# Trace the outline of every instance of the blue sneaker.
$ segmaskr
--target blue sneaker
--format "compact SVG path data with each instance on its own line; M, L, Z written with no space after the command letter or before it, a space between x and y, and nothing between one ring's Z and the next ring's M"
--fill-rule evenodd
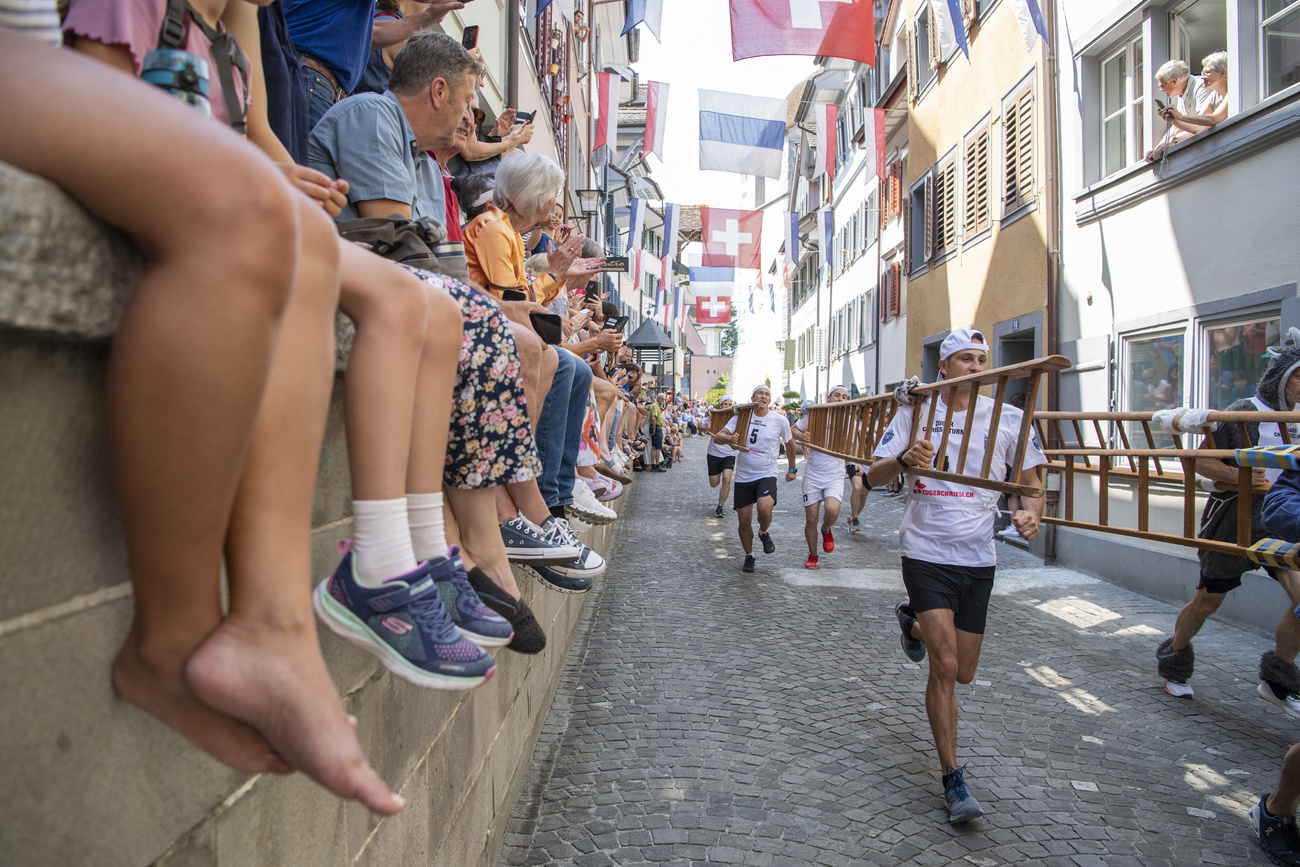
M579 575L573 576L557 572L555 568L529 564L518 564L520 569L531 576L550 589L565 593L578 594L589 592L593 584L593 578Z
M375 590L358 584L349 541L339 546L344 556L334 575L320 583L313 593L313 607L324 625L334 634L375 654L383 666L396 675L416 685L436 689L468 689L484 683L497 670L491 655L458 633L442 601L432 568L427 562L413 572L391 579Z
M945 801L950 814L950 824L957 824L966 822L984 814L982 807L970 792L964 781L964 766L960 768L947 768L943 780Z
M449 557L428 561L442 601L457 632L479 646L493 648L507 645L515 633L509 622L484 604L468 581L467 573L456 546L451 546Z

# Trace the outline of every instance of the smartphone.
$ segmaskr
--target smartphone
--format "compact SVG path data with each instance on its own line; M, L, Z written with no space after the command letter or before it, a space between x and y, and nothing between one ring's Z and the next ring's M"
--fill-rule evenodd
M562 241L566 240L570 235L572 231L571 227L567 224L561 226L558 232L559 240Z
M626 316L621 316L614 319L606 319L604 325L604 329L622 333L630 317Z
M626 272L628 267L628 257L624 256L615 256L613 257L607 257L605 263L598 268L602 272L612 272L619 273Z
M1165 109L1167 106L1161 99L1153 97L1153 100L1158 109Z
M592 280L588 282L584 291L584 300L599 299L601 294L600 282Z
M530 312L529 316L534 330L543 341L549 345L557 345L563 341L563 335L560 318L557 314L547 313Z
M517 112L513 124L520 125L532 122L536 112Z
M462 45L467 50L473 50L477 45L479 30L479 25L471 25L464 28L462 39Z

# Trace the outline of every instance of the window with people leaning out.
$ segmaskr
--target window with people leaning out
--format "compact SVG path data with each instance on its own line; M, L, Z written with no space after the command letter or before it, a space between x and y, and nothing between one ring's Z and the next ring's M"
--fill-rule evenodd
M1161 8L1150 6L1144 12L1153 27L1128 21L1081 52L1082 85L1092 91L1094 109L1085 118L1085 139L1097 143L1097 158L1088 158L1087 181L1091 183L1135 165L1162 160L1170 147L1212 130L1230 117L1270 99L1300 83L1300 0L1188 0Z

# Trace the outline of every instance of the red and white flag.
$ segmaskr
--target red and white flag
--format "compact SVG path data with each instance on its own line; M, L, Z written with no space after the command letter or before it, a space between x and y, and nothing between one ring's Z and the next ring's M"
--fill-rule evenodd
M875 46L873 0L729 0L732 35L733 61L755 56L802 55L843 58L875 65Z
M711 325L726 324L730 322L731 298L725 297L698 296L696 300L696 322L701 325Z
M642 149L642 159L651 152L662 161L667 102L669 87L667 83L651 81L647 86L645 131Z
M642 250L638 248L635 252L635 256L630 259L629 263L632 267L633 271L632 280L633 278L633 291L639 291L641 286L642 272Z
M813 174L814 178L824 173L833 182L835 175L838 147L837 107L832 104L814 104L814 110L816 126L817 144Z
M601 147L608 146L612 152L617 148L617 122L621 83L621 76L617 73L600 72L599 76L598 91L598 115L595 136L593 137L592 152L598 151Z
M885 178L886 146L885 109L867 109L867 118L865 136L865 146L867 153L866 164L871 172L877 177L881 179Z
M701 264L706 267L729 267L759 270L761 266L761 236L763 212L713 208L704 205L701 209L701 216L704 250Z

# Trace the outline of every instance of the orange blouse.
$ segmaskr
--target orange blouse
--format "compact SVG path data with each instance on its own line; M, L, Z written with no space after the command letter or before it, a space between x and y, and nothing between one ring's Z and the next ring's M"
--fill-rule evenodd
M494 205L489 205L485 211L464 227L464 242L470 279L477 283L499 299L505 289L515 289L528 295L530 300L546 305L558 294L565 283L548 274L531 282L524 272L525 258L523 240L510 223L505 213Z

